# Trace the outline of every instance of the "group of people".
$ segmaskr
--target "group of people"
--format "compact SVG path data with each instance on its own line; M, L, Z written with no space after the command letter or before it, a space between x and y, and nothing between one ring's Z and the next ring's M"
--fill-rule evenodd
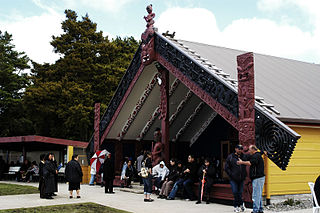
M46 154L40 154L39 173L39 182L40 198L49 199L53 199L53 196L56 196L55 192L58 192L58 183L57 185L58 177L58 173L59 169L53 153ZM70 198L73 198L73 191L76 190L77 198L80 198L80 184L83 175L81 167L78 161L78 155L73 155L72 160L67 163L65 170L65 177L67 182L69 182L69 186Z
M144 186L144 202L152 202L151 197L153 186L159 199L174 200L179 190L182 189L182 195L188 200L197 200L196 204L201 203L201 197L205 198L207 204L209 201L209 196L212 185L216 175L216 170L209 158L205 159L202 165L199 167L193 155L189 155L187 163L183 166L182 162L175 159L171 159L168 168L163 161L153 167L152 162L151 153L146 151L141 161L141 166L137 168L139 173L142 178ZM195 182L199 182L199 190L198 196L194 195L193 188Z
M197 200L195 204L200 204L202 200L205 200L208 205L210 202L209 196L217 173L216 169L211 160L212 159L206 158L199 167L193 155L189 155L187 163L183 166L182 162L175 159L170 159L170 165L167 167L163 161L153 167L152 164L152 157L150 152L145 152L144 157L139 156L137 162L137 169L143 181L144 187L144 202L152 202L151 196L153 187L159 194L158 198L161 199L174 200L179 189L183 189L183 196L188 200ZM265 180L264 167L264 162L262 156L266 152L259 152L257 147L255 145L251 145L248 150L248 154L244 154L242 145L237 145L234 152L229 155L224 168L230 179L230 183L234 198L234 212L243 212L246 210L242 197L244 182L247 175L246 166L250 166L250 170L249 175L252 182L253 191L252 195L253 207L253 213L263 213L262 197L262 193ZM198 195L195 196L193 188L195 182L199 182Z

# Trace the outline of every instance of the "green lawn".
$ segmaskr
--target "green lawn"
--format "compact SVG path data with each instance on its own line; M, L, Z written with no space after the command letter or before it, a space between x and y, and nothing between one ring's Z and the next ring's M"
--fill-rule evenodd
M0 183L0 196L7 195L27 194L32 194L39 193L38 189L37 187L22 185L12 184Z
M89 202L87 203L71 204L61 205L47 206L43 206L32 208L24 208L16 209L4 210L0 210L0 212L17 213L46 213L50 212L69 213L103 213L129 213L129 212L112 208L98 204Z

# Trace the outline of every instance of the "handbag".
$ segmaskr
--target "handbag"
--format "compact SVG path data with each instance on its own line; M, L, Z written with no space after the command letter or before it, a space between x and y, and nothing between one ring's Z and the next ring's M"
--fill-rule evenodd
M139 173L139 177L140 175L143 179L144 178L148 177L149 173L148 168L145 167L146 162L144 161L142 164L141 171Z

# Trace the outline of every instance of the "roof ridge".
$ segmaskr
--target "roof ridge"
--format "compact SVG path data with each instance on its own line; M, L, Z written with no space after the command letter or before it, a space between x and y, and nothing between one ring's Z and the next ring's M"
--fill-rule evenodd
M191 49L186 45L184 44L184 40L175 39L170 36L163 35L165 36L165 37L174 43L178 44L187 51L185 52L191 56L203 66L204 66L209 70L215 72L215 74L222 78L223 80L235 89L237 90L238 88L238 80L236 79L232 79L229 74L224 72L222 69L211 63L208 59L204 58L199 54L195 51ZM255 103L262 107L265 110L271 114L274 113L278 115L280 115L280 111L276 110L274 104L272 104L265 102L263 97L255 96ZM212 46L214 45L210 45L208 46ZM225 47L221 47L219 48L223 48ZM231 48L227 48L225 49L229 49ZM193 42L196 43L198 42ZM203 43L198 43L201 44ZM202 44L205 45L207 44ZM239 51L241 50L236 50Z
M173 38L175 40L184 42L188 42L197 44L205 46L210 46L218 48L231 50L235 51L239 51L244 53L247 52L251 52L249 51L248 51L237 49L232 48L228 47L214 45L212 44L208 44L194 41L190 41L181 39ZM256 55L271 57L281 59L292 61L301 62L299 63L304 63L312 65L316 65L320 66L320 61L319 63L311 62L302 61L300 60L287 58L278 56L270 55L262 53L253 52L253 54L258 54Z

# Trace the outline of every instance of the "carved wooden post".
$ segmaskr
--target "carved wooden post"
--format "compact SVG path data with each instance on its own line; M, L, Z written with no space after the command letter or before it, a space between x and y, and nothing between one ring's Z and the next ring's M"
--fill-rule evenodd
M94 126L94 152L98 151L99 150L100 142L100 130L99 132L100 124L100 103L95 103L95 109Z
M238 68L237 66L238 74L238 92L239 114L239 143L243 145L246 151L250 145L255 143L255 112L254 107L255 103L254 82L254 68L253 53L246 53L241 55L237 56L237 60ZM252 185L251 181L249 177L249 167L247 167L247 176L244 182L244 186L243 195L244 201L251 202Z
M169 162L170 153L169 134L169 73L161 64L157 63L156 62L156 66L161 76L161 82L160 89L161 97L160 102L161 116L160 114L161 123L162 141L164 149L164 159L167 165Z
M237 56L238 68L237 66L238 74L238 92L239 114L239 143L243 145L246 150L251 144L255 144L255 112L254 107L255 103L254 82L254 68L253 53L247 53Z

